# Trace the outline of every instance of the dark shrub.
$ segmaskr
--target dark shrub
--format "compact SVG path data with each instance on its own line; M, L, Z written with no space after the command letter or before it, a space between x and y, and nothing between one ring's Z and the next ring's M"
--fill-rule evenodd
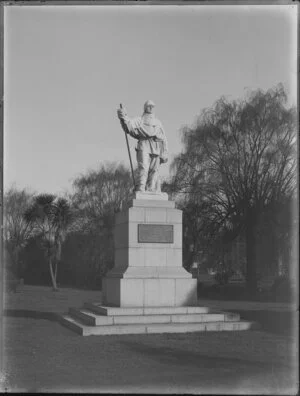
M214 278L217 283L221 285L225 285L228 284L229 279L233 274L234 272L231 270L226 269L219 272L218 271L214 277Z
M289 301L295 297L295 287L289 278L290 277L284 276L280 276L275 279L273 284L271 288L271 292L274 300L279 301Z

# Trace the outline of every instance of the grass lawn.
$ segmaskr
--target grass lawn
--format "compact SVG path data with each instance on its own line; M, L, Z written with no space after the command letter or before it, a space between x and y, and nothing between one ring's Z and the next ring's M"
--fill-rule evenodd
M1 377L3 390L33 392L101 392L152 393L269 394L297 394L298 342L295 333L286 334L264 330L241 332L209 332L182 334L165 334L81 337L62 326L54 320L53 312L63 312L72 306L80 307L84 301L101 301L100 292L69 289L63 289L56 293L45 287L24 286L23 291L8 294L5 301L6 313L4 324L5 371ZM253 306L251 302L247 311L245 301L243 307L245 312L287 312L291 307L278 305ZM214 304L217 308L230 309L230 302L206 301L202 305Z

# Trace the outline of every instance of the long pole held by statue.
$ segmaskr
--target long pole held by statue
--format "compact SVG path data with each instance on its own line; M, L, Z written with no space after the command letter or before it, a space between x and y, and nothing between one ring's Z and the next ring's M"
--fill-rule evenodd
M123 120L120 120L122 126L125 133L125 135L127 146L130 161L132 176L134 187L135 189L135 181L133 168L131 155L130 150L128 139L127 132L126 133L127 128ZM122 104L120 104L120 108L122 109L123 108Z

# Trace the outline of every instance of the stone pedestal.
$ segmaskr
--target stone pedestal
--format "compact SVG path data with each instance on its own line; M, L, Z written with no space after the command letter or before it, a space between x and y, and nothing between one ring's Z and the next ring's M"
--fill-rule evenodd
M175 202L169 201L166 194L145 194L136 194L129 208L116 216L115 227L115 266L107 275L103 282L103 297L101 302L88 302L80 309L70 308L68 313L59 316L61 323L79 334L84 336L93 335L171 333L182 333L200 331L227 331L246 330L259 327L256 323L241 321L238 314L223 312L206 307L197 306L197 297L196 292L197 280L182 267L182 211L175 209Z
M175 209L175 203L168 200L167 194L136 193L129 208L116 215L114 236L115 252L115 259L114 268L107 275L103 282L103 304L108 306L125 307L168 307L189 306L197 304L197 280L192 278L191 274L182 267L182 211Z

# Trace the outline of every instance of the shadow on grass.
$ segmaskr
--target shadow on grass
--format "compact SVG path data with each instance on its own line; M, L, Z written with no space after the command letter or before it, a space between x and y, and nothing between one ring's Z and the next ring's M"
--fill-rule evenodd
M252 368L256 371L257 369L265 371L274 369L291 368L291 365L285 362L275 361L262 361L229 357L223 357L219 355L213 356L200 354L196 352L188 351L166 347L156 346L141 344L140 342L120 341L121 344L124 345L134 352L152 358L158 362L169 365L178 365L182 366L183 364L187 365L196 366L201 370L202 366L205 370L210 369L227 369L231 367L233 371L238 367L246 367L247 369Z
M36 319L40 319L52 321L57 321L59 320L59 316L57 313L53 312L47 312L30 310L18 309L5 309L4 311L4 315L10 317L18 317Z
M251 310L243 311L235 310L233 311L240 314L241 319L246 320L258 322L261 326L261 330L272 333L282 335L288 336L293 335L297 328L297 320L298 314L297 312L285 311Z

